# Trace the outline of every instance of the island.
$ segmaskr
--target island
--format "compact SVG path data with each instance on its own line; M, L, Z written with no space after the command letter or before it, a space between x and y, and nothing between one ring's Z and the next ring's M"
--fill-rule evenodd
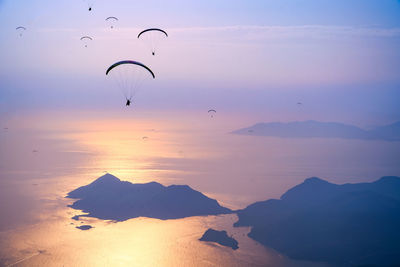
M335 138L348 139L371 140L400 141L400 122L396 122L392 124L373 128L374 129L366 130L362 129L356 126L334 122L321 122L310 120L306 121L299 121L284 123L280 122L258 123L249 127L240 129L232 132L233 134L257 136L265 136L287 138Z
M199 240L201 241L214 242L220 244L220 245L232 248L233 250L237 250L239 248L238 245L238 241L233 238L228 236L226 231L219 231L209 228L203 235Z
M230 209L220 206L218 202L193 189L186 185L178 185L164 186L158 183L153 182L142 184L134 184L126 181L122 181L116 177L110 174L106 174L89 184L76 189L68 193L67 198L79 199L69 206L74 209L81 210L88 214L74 216L73 219L79 220L79 217L93 217L105 220L124 221L133 218L142 217L155 218L164 220L169 219L175 219L196 216L201 216L227 214L232 213Z
M372 183L347 184L339 185L330 183L319 178L313 177L305 180L302 184L296 186L289 190L278 199L272 199L251 204L246 208L237 212L239 220L233 226L251 226L249 237L294 259L327 262L343 265L359 266L363 265L386 266L400 266L400 177L384 177Z
M94 228L90 225L83 225L79 226L76 226L77 229L84 230L88 230L92 228Z
M93 182L68 193L67 198L78 199L70 206L87 214L74 216L75 221L82 217L93 217L105 220L124 221L132 218L145 217L165 220L189 217L237 213L238 219L234 227L250 227L249 237L263 245L297 260L316 261L326 262L342 266L361 266L365 265L382 266L400 266L400 258L400 177L388 176L373 182L349 184L334 184L316 177L308 178L302 183L291 188L278 199L271 199L254 203L244 209L233 211L220 205L216 200L210 198L186 185L178 185L164 186L155 182L140 184L135 184L121 180L108 173ZM199 240L217 243L238 250L238 242L223 231L208 229ZM91 230L91 225L83 225L76 228L83 230Z

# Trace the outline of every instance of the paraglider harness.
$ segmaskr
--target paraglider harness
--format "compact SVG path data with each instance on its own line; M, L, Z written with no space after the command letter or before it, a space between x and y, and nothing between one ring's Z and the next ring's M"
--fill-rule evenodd
M127 99L126 106L130 106L131 102L131 98L128 99L127 97L126 101Z

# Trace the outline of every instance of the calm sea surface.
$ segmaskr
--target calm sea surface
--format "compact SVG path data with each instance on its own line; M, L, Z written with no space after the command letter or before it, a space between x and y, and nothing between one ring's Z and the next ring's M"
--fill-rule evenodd
M1 120L0 143L0 266L325 266L325 264L293 261L269 248L263 247L247 237L250 228L233 228L232 224L238 219L235 215L196 217L164 221L146 218L139 218L117 223L92 219L75 221L70 218L80 212L66 207L72 201L64 198L68 192L80 186L86 185L107 172L113 174L123 180L139 183L154 181L167 185L176 184L186 184L210 197L217 199L221 204L233 209L242 208L256 201L279 197L288 189L309 177L316 176L335 183L369 182L386 175L400 175L400 142L367 141L334 139L288 139L232 135L228 132L257 123L251 119L238 116L218 114L213 118L204 113L153 113L138 115L133 112L123 116L90 112L57 112L52 114L41 113L17 115ZM239 249L235 251L218 245L197 241L209 227L226 231L239 241ZM83 224L91 224L93 229L84 232L74 227Z

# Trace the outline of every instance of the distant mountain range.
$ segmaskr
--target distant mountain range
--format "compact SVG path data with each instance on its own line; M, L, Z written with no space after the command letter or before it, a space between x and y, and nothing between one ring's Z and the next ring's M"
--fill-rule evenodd
M122 221L138 217L145 217L163 219L173 219L193 216L225 214L232 213L230 209L220 206L216 200L207 197L201 193L192 189L186 185L173 185L166 187L158 183L154 182L143 184L133 184L129 182L120 180L116 177L110 174L106 174L88 185L79 188L68 193L67 198L79 199L70 206L75 209L81 210L89 215L78 215L73 218L86 217L93 217L106 220L111 220Z
M400 177L384 177L374 183L366 183L337 185L317 178L310 178L286 192L279 200L273 199L255 203L242 210L237 212L239 219L234 226L252 226L250 237L264 245L275 249L295 259L318 261L322 261L353 266L368 264L374 264L374 266L400 266Z
M400 141L400 121L392 124L375 128L371 130L365 130L355 126L333 122L321 122L309 120L310 121L283 123L279 122L263 123L259 123L249 127L237 130L232 133L237 134L259 136L269 136L287 138L334 138L351 139L374 140Z

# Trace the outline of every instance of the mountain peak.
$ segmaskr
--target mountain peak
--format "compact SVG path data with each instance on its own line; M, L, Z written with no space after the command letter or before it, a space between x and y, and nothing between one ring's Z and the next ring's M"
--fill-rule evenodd
M382 177L374 183L380 183L389 184L396 183L400 183L400 178L396 176L386 176Z
M304 180L304 184L331 184L325 180L322 179L317 177L311 177L309 178L308 178Z
M100 177L90 184L102 184L106 183L107 184L112 183L116 183L121 182L121 180L115 176L111 174L108 173Z
M304 182L290 189L285 193L281 197L282 200L295 200L299 202L308 201L312 201L316 197L327 197L333 192L334 192L338 185L332 184L324 180L317 177L312 177L304 180Z

